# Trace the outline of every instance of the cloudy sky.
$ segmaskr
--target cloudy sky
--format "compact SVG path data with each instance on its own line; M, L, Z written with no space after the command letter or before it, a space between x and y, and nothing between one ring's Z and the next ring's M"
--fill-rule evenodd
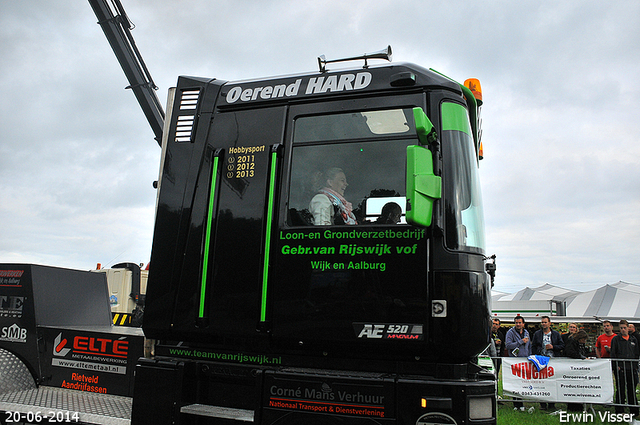
M391 44L396 62L411 62L436 69L460 81L472 76L480 79L484 91L483 134L485 158L481 164L489 254L498 255L496 290L508 292L549 283L576 290L588 290L621 280L640 284L640 135L638 113L640 89L640 1L493 1L483 2L407 0L294 0L225 0L157 1L121 0L135 26L134 37L158 87L162 104L179 74L234 80L315 71L320 53L334 59L379 50ZM87 1L2 0L0 8L0 262L27 262L83 269L125 261L146 263L150 255L156 195L151 183L157 179L160 150L118 64Z

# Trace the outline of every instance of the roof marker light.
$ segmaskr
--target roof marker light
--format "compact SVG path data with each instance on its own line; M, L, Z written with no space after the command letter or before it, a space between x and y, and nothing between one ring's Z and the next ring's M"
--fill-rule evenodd
M478 79L474 78L470 78L470 79L465 80L464 84L473 94L476 100L477 100L478 106L481 106L483 102L482 99L482 92L481 85Z

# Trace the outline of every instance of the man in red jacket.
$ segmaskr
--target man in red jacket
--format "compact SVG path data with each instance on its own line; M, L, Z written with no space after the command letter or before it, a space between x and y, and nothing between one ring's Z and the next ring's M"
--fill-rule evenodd
M613 331L613 326L610 321L606 320L603 323L604 330L604 334L599 336L596 341L596 358L611 358L610 350L611 346L611 341L616 334Z

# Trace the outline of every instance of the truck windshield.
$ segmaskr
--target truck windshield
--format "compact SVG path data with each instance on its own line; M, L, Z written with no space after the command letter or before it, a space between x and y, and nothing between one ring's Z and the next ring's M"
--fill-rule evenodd
M412 109L394 109L389 110L300 117L295 121L289 199L289 225L322 225L403 224L406 204L405 174L406 146L416 143Z
M451 103L445 103L442 108L443 116L443 156L445 161L443 175L445 210L446 244L450 249L470 251L484 253L485 245L483 210L478 174L478 163L469 125L469 119L465 108L459 105Z

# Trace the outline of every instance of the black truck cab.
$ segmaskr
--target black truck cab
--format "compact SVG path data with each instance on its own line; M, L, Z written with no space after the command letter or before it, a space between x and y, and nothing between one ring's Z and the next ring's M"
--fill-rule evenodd
M393 64L259 80L233 82L187 77L179 77L164 141L153 247L143 327L146 337L160 340L156 360L140 360L136 376L133 421L154 418L154 423L246 420L267 424L384 423L495 423L495 382L471 362L489 344L490 280L485 270L484 225L477 172L479 155L479 103L469 89L436 72L411 64ZM157 382L164 380L173 382L170 390Z

